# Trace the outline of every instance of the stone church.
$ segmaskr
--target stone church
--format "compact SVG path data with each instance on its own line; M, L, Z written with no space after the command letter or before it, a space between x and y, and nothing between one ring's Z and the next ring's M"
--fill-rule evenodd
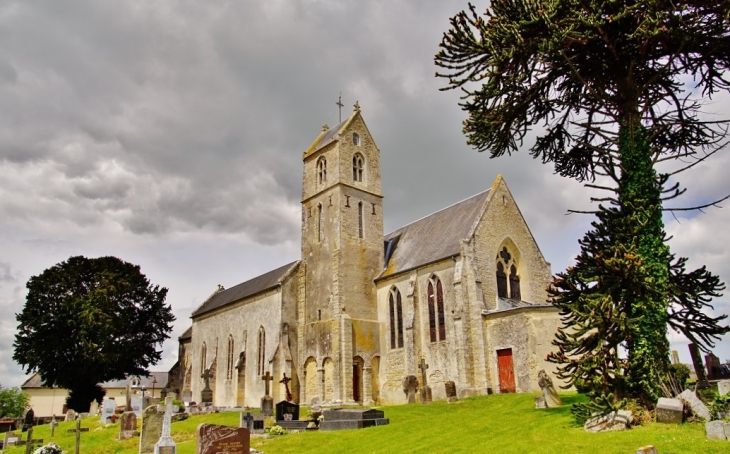
M179 360L171 372L170 388L185 400L200 401L204 385L203 372L209 372L214 406L259 406L265 391L265 375L273 375L271 394L275 402L285 398L285 387L278 382L286 374L294 401L308 405L315 397L324 404L394 404L407 402L402 380L411 374L420 378L419 363L427 364L426 375L434 400L446 399L444 382L453 381L460 397L492 393L540 391L536 380L540 369L555 370L545 359L560 322L557 309L547 303L546 287L551 276L550 264L544 258L501 175L487 190L384 235L380 164L380 153L356 103L353 113L336 127L323 129L303 155L301 259L227 289L220 287L191 314L192 326L180 338Z

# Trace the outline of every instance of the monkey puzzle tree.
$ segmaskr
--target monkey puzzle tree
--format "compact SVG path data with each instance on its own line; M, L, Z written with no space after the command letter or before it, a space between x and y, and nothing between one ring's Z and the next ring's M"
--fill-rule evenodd
M730 0L651 0L493 0L483 18L472 5L451 19L451 29L445 33L435 60L449 84L444 89L463 89L462 108L469 114L463 125L468 143L494 157L515 152L531 130L537 136L530 155L552 164L557 174L577 179L589 187L609 191L608 197L591 199L611 205L598 207L594 229L583 238L577 264L555 277L551 293L569 329L561 331L554 342L559 350L550 358L561 364L560 373L593 389L593 399L617 403L623 396L636 397L647 403L655 399L668 366L667 324L706 348L729 329L718 324L725 317L711 318L701 311L725 286L704 268L689 273L684 269L686 259L674 259L665 242L661 202L684 193L677 183L665 189L671 177L695 165L722 148L727 123L708 121L701 116L701 98L691 90L698 87L705 98L730 87L724 72L730 64ZM671 173L657 174L656 164L683 158L691 162L674 166ZM619 344L629 352L625 361L619 357Z
M88 411L92 399L100 402L105 392L97 385L105 381L124 378L128 375L147 375L146 368L160 360L162 343L168 338L174 316L169 305L165 304L167 289L151 285L138 267L114 257L87 258L77 255L29 279L27 285L28 293L23 311L15 316L19 324L15 338L13 359L30 372L37 371L46 386L59 386L69 390L68 407L81 412Z

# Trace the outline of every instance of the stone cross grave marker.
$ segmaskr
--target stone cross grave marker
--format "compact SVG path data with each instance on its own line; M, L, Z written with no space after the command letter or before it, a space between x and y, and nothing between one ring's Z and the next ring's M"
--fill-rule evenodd
M146 408L143 413L141 431L138 454L150 454L154 453L154 446L160 438L162 434L163 416L163 412L158 411L158 407L153 405Z
M425 361L425 358L421 358L418 366L421 371L421 380L420 399L422 404L424 404L432 401L432 393L430 388L427 383L427 370L429 366Z
M213 375L210 371L210 368L204 370L203 375L202 373L200 377L204 379L204 388L201 392L201 403L205 405L206 404L212 404L213 398L213 394L212 390L209 385L210 379Z
M27 429L27 438L25 442L19 440L17 444L21 444L25 443L26 448L25 449L25 454L30 454L34 445L39 445L43 443L43 439L33 439L32 437L33 429L33 425Z
M250 412L246 412L246 414L241 413L240 418L239 426L244 427L251 432L253 431L254 419Z
M453 381L447 381L444 383L445 387L445 393L447 398L447 402L454 402L458 401L458 397L455 382Z
M80 450L80 436L81 432L88 432L90 428L81 428L81 421L79 417L76 421L76 429L68 429L67 432L71 433L75 432L75 454L79 454Z
M196 454L248 454L250 450L250 432L245 428L238 428L219 425L207 424L200 424L197 429L197 447Z
M164 407L158 406L158 411L164 411L161 436L158 442L154 446L154 454L176 454L176 444L171 436L171 427L173 407L172 401L174 400L169 396L165 398L165 403Z
M125 407L125 411L131 411L131 381L128 381L126 385L126 394Z
M270 383L274 377L267 370L265 374L261 377L265 384L265 394L261 401L261 412L266 416L271 416L273 413L273 399L270 395Z
M106 399L103 401L102 414L102 420L104 423L108 423L110 418L115 414L117 406L116 405L116 401L112 399Z
M288 384L292 379L291 378L286 376L286 373L283 373L283 379L278 382L284 384L286 393L286 400L290 402L294 399L290 391Z

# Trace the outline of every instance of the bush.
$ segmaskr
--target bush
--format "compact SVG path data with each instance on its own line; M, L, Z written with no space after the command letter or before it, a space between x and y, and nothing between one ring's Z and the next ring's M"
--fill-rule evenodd
M24 411L28 405L30 398L28 394L22 392L20 388L16 387L10 388L4 388L0 384L0 417L9 418L18 418L22 416Z

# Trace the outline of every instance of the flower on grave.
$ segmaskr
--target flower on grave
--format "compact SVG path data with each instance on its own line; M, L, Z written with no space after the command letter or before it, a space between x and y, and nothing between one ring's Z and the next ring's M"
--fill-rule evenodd
M322 414L320 414L318 418L317 418L320 422L324 420L324 415Z
M287 433L288 432L281 427L277 425L273 425L268 431L268 435L283 435Z
M54 443L50 443L46 445L41 447L34 451L34 454L62 454L62 451L60 447Z

